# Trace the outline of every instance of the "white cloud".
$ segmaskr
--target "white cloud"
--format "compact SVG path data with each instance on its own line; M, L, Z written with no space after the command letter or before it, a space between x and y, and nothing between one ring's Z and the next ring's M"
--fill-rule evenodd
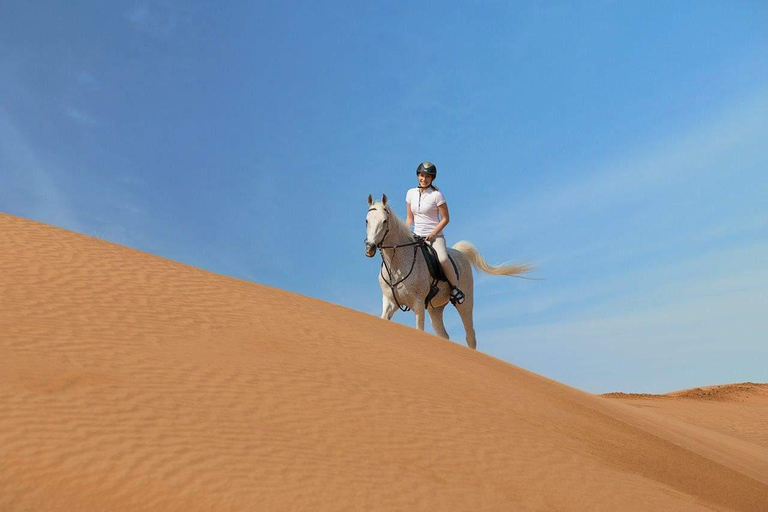
M70 107L65 108L65 112L68 118L76 123L81 126L89 127L98 125L101 123L95 117L88 114L80 110L70 106Z
M763 289L736 290L691 299L687 302L658 308L651 307L606 317L597 317L553 325L522 327L489 334L479 340L489 353L585 390L603 392L613 390L662 392L700 385L749 380L768 381L768 320L765 315L768 305L768 297Z
M150 14L148 6L144 5L136 5L127 15L128 19L135 25L141 25L147 23L149 18Z
M508 247L511 240L533 240L541 254L531 258L541 269L542 282L511 284L498 279L477 279L476 325L480 350L589 391L627 390L660 392L693 386L745 380L768 380L768 226L768 211L759 191L768 184L758 173L768 160L768 93L761 91L675 140L644 153L640 151L588 173L574 174L553 189L534 191L482 216L482 225L463 227L463 232L494 233L482 245Z
M102 86L100 80L93 74L89 72L85 71L81 71L75 75L75 79L78 84L83 87L92 90L100 90Z
M160 4L156 4L151 7L145 3L135 5L126 15L127 21L136 29L142 32L158 37L167 37L174 33L177 25L177 12L168 4L164 3Z
M763 256L768 262L768 250L762 242L748 235L755 233L766 233L763 240L768 236L768 214L760 216L736 217L706 225L673 242L679 247L719 246L704 253L697 250L687 251L673 258L667 255L658 260L646 260L634 267L607 267L604 275L599 275L600 267L581 273L566 261L577 253L602 252L608 242L590 242L590 246L574 249L570 254L560 257L559 268L548 268L543 262L545 279L538 282L517 282L512 285L497 278L482 277L476 280L477 293L480 298L477 316L488 321L496 321L506 318L522 319L527 316L551 312L558 308L567 310L567 314L582 310L589 305L640 295L653 288L655 283L673 283L693 279L702 286L720 279L743 272L745 268L760 270ZM646 248L658 254L663 254L666 241L660 240ZM725 249L721 247L721 240L736 236L743 240ZM553 277L547 276L547 270L558 273Z
M466 232L493 232L495 240L508 240L513 236L540 230L545 227L559 226L573 218L608 211L637 201L641 191L671 190L682 181L697 174L718 172L724 174L736 172L743 162L734 160L734 153L746 160L765 156L764 149L768 142L768 93L760 91L678 139L641 155L629 155L623 160L607 163L595 172L572 173L570 181L563 179L562 186L536 191L520 198L510 206L503 206L488 214L482 216L482 223L475 225L466 223L462 230Z
M763 241L711 254L704 257L661 268L645 275L624 275L609 286L617 288L625 287L625 294L572 316L566 320L485 331L481 344L490 353L589 391L607 391L613 389L656 392L736 380L768 380L768 275L768 242ZM560 292L578 301L577 288ZM478 318L479 326L485 319Z

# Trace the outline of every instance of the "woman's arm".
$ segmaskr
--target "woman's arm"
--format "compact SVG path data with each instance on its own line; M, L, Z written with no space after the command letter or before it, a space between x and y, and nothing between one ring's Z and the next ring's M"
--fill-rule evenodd
M406 223L408 227L409 231L414 221L414 217L409 203L406 202L406 209L407 213L406 218Z
M426 236L426 240L430 241L440 234L444 227L449 223L450 219L447 203L443 203L442 205L438 206L438 208L441 218L440 222L430 234Z

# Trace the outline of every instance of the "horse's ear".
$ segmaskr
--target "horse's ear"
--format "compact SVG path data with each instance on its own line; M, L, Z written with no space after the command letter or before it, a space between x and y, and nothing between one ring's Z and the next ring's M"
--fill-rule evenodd
M372 195L369 195L368 198L368 205L372 207L373 201Z
M388 199L387 198L386 194L383 194L382 197L382 202L386 207Z

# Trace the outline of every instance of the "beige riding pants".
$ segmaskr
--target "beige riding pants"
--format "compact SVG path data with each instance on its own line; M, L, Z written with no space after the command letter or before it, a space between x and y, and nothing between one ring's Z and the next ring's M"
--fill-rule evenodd
M443 234L439 234L433 241L428 242L435 250L438 256L438 258L446 276L452 286L457 288L458 284L458 279L453 265L448 256L446 242Z

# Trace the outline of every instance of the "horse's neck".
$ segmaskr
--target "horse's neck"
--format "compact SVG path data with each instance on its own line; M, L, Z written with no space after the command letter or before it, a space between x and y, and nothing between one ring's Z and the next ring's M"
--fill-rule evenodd
M406 246L395 249L381 249L382 256L387 264L394 272L407 264L409 267L412 263L414 246ZM390 246L406 244L413 242L413 238L407 230L403 229L392 230L385 243Z

